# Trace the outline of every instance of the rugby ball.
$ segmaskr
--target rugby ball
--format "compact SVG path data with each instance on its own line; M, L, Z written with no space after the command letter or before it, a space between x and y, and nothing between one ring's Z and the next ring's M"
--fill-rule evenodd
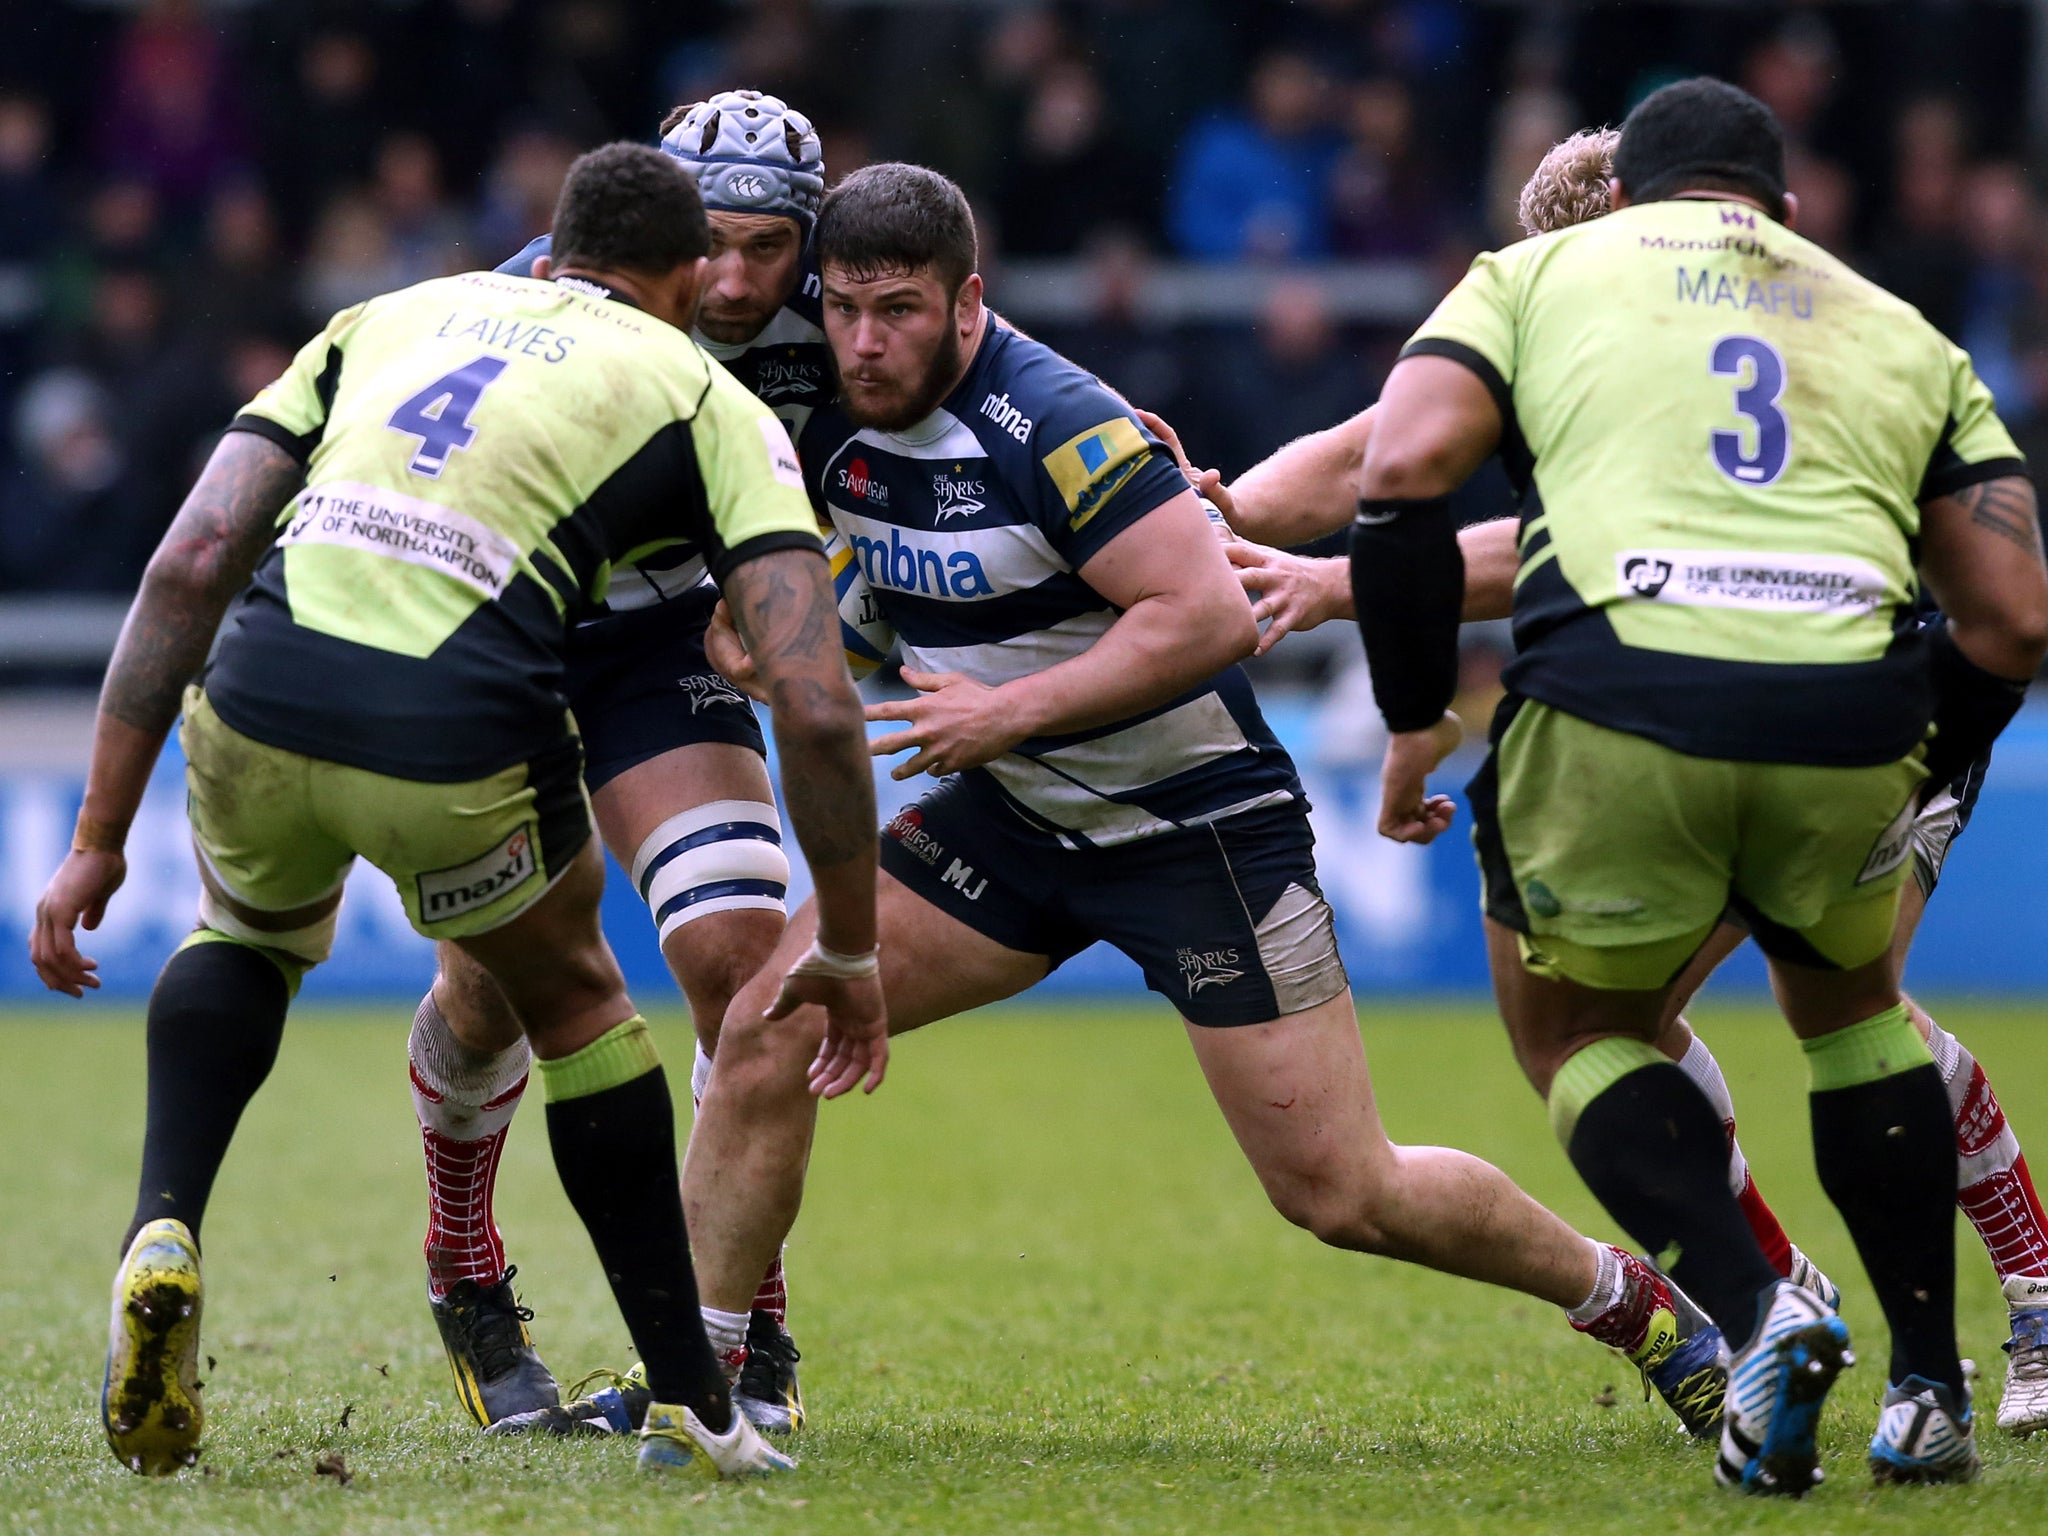
M822 530L834 586L845 660L856 681L870 676L887 661L896 644L896 634L884 615L852 549L836 529Z

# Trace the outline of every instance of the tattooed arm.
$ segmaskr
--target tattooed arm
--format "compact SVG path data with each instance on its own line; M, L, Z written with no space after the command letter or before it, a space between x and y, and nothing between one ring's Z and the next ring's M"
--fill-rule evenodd
M726 577L725 592L760 694L770 703L785 805L818 889L819 943L840 954L863 955L875 947L876 811L861 702L845 666L830 572L818 553L783 549L746 562Z
M2041 533L2033 484L2022 474L1989 479L1923 506L1920 567L1929 589L1948 618L1948 628L1958 650L1976 666L1997 677L2015 680L2032 678L2048 648L2048 568L2044 568Z
M103 685L85 794L72 850L38 904L31 956L46 986L75 996L98 984L95 962L77 952L74 927L96 928L108 902L125 876L124 841L166 736L179 711L183 689L201 667L227 604L246 582L275 535L276 517L303 482L302 465L273 442L246 432L228 432L221 441L153 556L122 630Z

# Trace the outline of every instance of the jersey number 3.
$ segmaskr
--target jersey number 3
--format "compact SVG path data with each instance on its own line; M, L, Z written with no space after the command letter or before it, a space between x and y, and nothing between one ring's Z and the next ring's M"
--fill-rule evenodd
M1713 460L1722 473L1742 485L1771 485L1783 473L1789 454L1790 432L1788 420L1778 405L1787 381L1783 356L1768 342L1752 336L1728 336L1715 343L1709 369L1715 376L1735 379L1734 408L1749 424L1749 431L1716 429L1710 434Z
M420 444L408 466L409 472L430 478L439 478L451 453L469 447L477 432L469 421L485 389L499 377L508 365L505 358L485 355L437 379L398 405L386 424L390 429L420 439Z

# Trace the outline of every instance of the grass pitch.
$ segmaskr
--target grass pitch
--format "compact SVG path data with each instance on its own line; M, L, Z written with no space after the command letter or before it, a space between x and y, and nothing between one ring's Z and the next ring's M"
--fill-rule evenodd
M1710 1457L1641 1394L1625 1364L1570 1332L1551 1310L1503 1292L1325 1250L1272 1215L1206 1096L1178 1027L1162 1008L1082 1011L1025 1004L936 1027L900 1044L888 1085L874 1100L828 1107L789 1267L812 1428L798 1441L802 1470L759 1488L685 1486L638 1476L629 1443L485 1441L462 1422L421 1295L422 1182L403 1069L408 1008L299 1017L226 1165L207 1228L209 1433L202 1467L165 1483L137 1480L107 1455L95 1413L114 1248L131 1202L143 1103L140 1028L135 1012L38 1011L0 1019L0 1118L8 1143L0 1196L0 1530L25 1532L486 1533L509 1531L1027 1532L1632 1530L2039 1531L2048 1490L2048 1447L1985 1433L1986 1478L1971 1489L1873 1491L1860 1464L1882 1382L1883 1334L1840 1224L1814 1184L1797 1047L1760 1011L1705 1007L1698 1017L1735 1085L1745 1147L1793 1236L1843 1284L1864 1361L1836 1390L1825 1435L1831 1481L1802 1505L1737 1499L1710 1488ZM1397 1138L1448 1142L1493 1158L1586 1231L1611 1234L1558 1151L1488 1012L1474 1006L1368 1006L1364 1025L1386 1119ZM555 1184L537 1104L516 1125L503 1167L501 1214L543 1352L560 1377L629 1361L628 1347L588 1245ZM2021 1134L2048 1148L2048 1053L2036 1010L1955 1007L1942 1015L1984 1059ZM2003 1315L1982 1250L1959 1224L1965 1350L1984 1364L1984 1419L2003 1374ZM657 1024L670 1061L688 1060L684 1025ZM314 1468L338 1455L348 1484Z

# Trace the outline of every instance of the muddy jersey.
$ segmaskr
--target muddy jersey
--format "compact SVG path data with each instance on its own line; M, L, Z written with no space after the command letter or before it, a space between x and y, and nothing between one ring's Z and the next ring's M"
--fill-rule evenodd
M756 338L741 344L719 343L693 329L692 338L781 419L793 441L800 438L812 412L832 398L833 388L828 349L821 323L820 281L815 266L806 251L797 290ZM647 607L704 581L704 562L692 553L676 549L616 573L605 606L612 611ZM551 238L544 233L498 269L507 274L526 275L537 257L550 254Z
M1913 621L1920 503L2025 468L1968 358L1913 310L1817 246L1737 201L1681 200L1646 204L1483 256L1422 327L1403 355L1434 354L1468 365L1492 391L1504 419L1503 457L1526 488L1514 613L1518 655L1506 678L1514 691L1585 719L1699 756L1845 766L1893 761L1922 739L1933 705L1922 631Z
M821 548L785 427L685 334L590 283L476 273L426 282L342 311L233 422L284 447L306 464L306 487L281 516L278 537L226 618L205 681L214 708L233 729L273 746L402 778L449 783L482 777L560 743L568 729L562 662L567 629L597 608L617 572L685 547L719 579L746 560L780 548Z
M964 674L993 687L1083 653L1109 628L1117 612L1077 573L1110 540L1189 487L1168 452L1146 433L1125 404L1083 369L993 320L962 382L927 419L900 433L858 428L834 405L812 416L799 453L814 495L852 552L912 668ZM1030 740L963 778L1069 847L1118 844L1300 798L1294 767L1266 725L1244 674L1235 665L1152 710L1092 730Z

